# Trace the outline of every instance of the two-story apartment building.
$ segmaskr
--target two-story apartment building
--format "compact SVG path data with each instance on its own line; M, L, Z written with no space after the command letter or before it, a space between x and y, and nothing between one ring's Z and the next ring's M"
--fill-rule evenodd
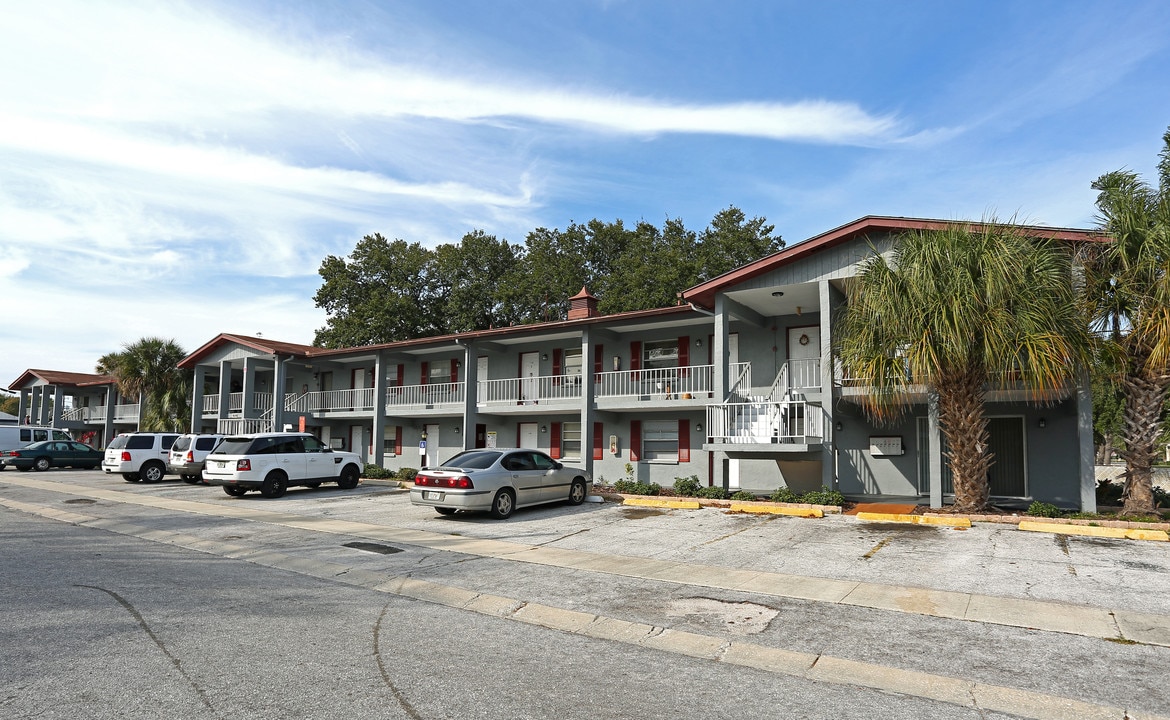
M901 421L879 428L864 416L856 399L868 390L844 377L833 361L834 313L844 302L846 285L872 251L889 252L903 231L944 227L947 221L867 216L680 293L676 307L608 315L598 314L596 299L582 289L564 321L478 331L356 348L325 349L236 335L218 335L180 363L195 373L191 427L207 431L242 432L288 427L312 430L332 445L356 451L369 461L389 468L430 466L467 447L529 446L588 468L599 482L632 478L669 485L678 477L698 476L702 482L764 493L784 484L798 491L828 486L852 496L925 498L938 507L950 491L936 409L924 390ZM991 477L993 497L1024 502L1034 499L1094 510L1091 398L1087 386L1072 387L1056 402L1041 408L1025 403L1023 391L998 390L987 395L995 462ZM1036 236L1074 243L1101 239L1090 231L1033 227Z
M28 369L9 385L8 389L19 394L18 416L23 423L49 426L69 430L74 437L100 448L118 433L137 430L140 409L138 400L121 398L113 376L50 370Z

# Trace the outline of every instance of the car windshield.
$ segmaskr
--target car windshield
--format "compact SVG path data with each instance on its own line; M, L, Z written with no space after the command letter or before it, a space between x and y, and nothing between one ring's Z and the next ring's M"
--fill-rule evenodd
M468 451L456 455L439 466L443 468L470 469L485 469L492 466L502 454L496 451Z
M181 436L176 440L171 449L177 451L183 451L189 448L191 444L191 438L186 436Z

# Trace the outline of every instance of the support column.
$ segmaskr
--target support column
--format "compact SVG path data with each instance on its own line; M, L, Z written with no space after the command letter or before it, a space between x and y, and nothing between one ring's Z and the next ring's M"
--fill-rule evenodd
M713 339L713 391L712 404L719 404L728 400L730 389L729 345L730 325L731 320L724 295L718 292L715 297ZM709 463L712 469L710 483L717 487L728 487L729 461L725 453L717 452ZM708 437L718 434L726 436L728 428L711 426L712 415L708 414L706 433Z
M474 449L475 441L476 426L478 423L478 358L474 343L468 343L464 346L463 367L463 376L465 387L463 411L462 450Z
M368 460L379 467L384 467L386 415L387 377L387 366L384 352L378 352L375 358L375 370L372 431L373 457Z
M194 368L190 414L190 422L189 431L193 433L200 433L202 429L203 396L204 397L203 387L205 382L206 372L206 366L198 365Z
M1097 513L1096 494L1095 457L1093 442L1093 415L1091 385L1088 371L1083 369L1079 374L1076 401L1077 405L1080 481L1080 498L1081 512L1090 513Z
M37 425L41 424L41 413L42 391L42 386L36 385L31 390L31 401L30 424Z
M937 509L943 507L943 470L942 439L939 421L939 406L937 394L931 392L928 398L929 476L930 504L932 508Z
M114 437L114 419L117 395L117 389L115 384L112 383L107 386L105 401L105 417L103 425L103 432L101 445L103 449Z
M242 394L242 418L256 418L256 411L254 397L256 390L256 360L247 356L244 360L243 373Z
M581 342L582 361L581 366L581 402L579 412L581 427L581 457L584 468L591 477L595 477L594 472L594 461L593 451L596 440L594 436L596 417L595 405L596 387L596 376L593 365L594 350L588 326L582 331Z
M284 391L287 371L286 360L277 354L274 358L272 398L272 425L273 431L283 431L285 423L285 410Z
M59 384L54 386L54 400L51 412L52 419L50 423L52 427L60 427L63 415L63 389Z
M834 413L835 405L834 368L832 348L832 335L833 293L829 282L823 280L818 283L819 304L820 360L821 410L822 414L822 486L837 490L839 485L836 470L836 450Z
M220 362L219 389L219 404L217 420L222 420L229 418L232 367L231 362L226 360ZM219 422L217 421L217 431L219 431Z
M23 388L19 390L18 413L18 424L26 424L26 416L31 421L31 413L30 409L31 393Z

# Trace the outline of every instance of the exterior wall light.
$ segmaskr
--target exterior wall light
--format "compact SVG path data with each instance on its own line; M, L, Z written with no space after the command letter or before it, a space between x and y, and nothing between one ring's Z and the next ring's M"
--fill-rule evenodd
M1046 426L1046 418L1042 417L1041 416L1038 420L1038 427L1041 428L1045 428Z
M540 432L543 433L547 433L548 427L547 429L547 425L542 425L540 428Z

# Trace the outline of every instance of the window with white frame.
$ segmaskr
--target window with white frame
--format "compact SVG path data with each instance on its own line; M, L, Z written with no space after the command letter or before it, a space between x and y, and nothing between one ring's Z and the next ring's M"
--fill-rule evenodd
M563 459L574 460L581 460L581 444L582 424L579 422L567 422L562 424L561 450Z
M647 369L662 368L673 368L678 367L678 339L646 342L643 347L643 367Z
M428 383L433 385L436 384L445 384L450 382L451 378L451 368L449 362L432 362L429 367L428 374Z
M649 461L678 461L679 455L678 420L656 421L644 421L642 428L642 459Z

